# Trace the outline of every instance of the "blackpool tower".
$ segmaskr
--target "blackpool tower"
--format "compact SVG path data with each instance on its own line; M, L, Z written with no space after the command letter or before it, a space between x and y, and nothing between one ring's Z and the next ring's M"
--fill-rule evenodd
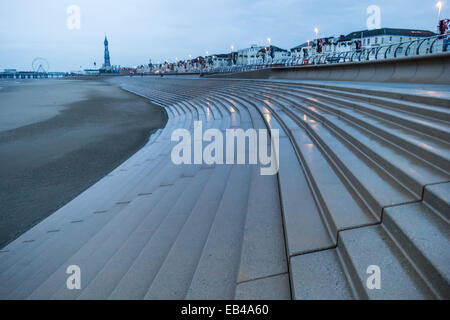
M111 64L110 63L110 57L108 47L108 41L106 36L105 35L104 46L104 63L103 68L108 69L106 68L110 68Z

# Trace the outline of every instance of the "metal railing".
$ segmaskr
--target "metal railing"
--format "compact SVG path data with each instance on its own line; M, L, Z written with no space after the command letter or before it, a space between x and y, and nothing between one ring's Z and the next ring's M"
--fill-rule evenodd
M440 35L384 45L377 44L359 49L354 49L346 51L335 51L331 52L315 53L307 57L301 56L295 56L279 59L274 59L256 64L243 65L237 64L230 66L213 67L209 65L205 66L194 66L177 70L168 70L163 68L156 72L165 74L204 73L232 73L243 72L281 67L290 67L306 65L314 65L335 64L357 62L363 62L416 56L420 56L450 51L450 32L445 35ZM153 69L151 73L156 73Z
M449 34L417 39L385 45L378 45L371 47L364 47L356 51L356 49L344 52L333 52L317 54L305 59L300 63L294 63L295 65L302 64L313 64L311 65L355 62L359 62L392 59L403 57L416 56L420 56L448 51L449 47L448 41L450 36Z
M384 45L378 45L371 47L364 47L358 50L357 49L341 52L328 52L312 55L308 57L293 57L282 59L274 60L270 63L254 65L235 66L215 68L211 68L211 72L239 72L278 67L284 67L306 65L311 65L332 64L354 62L359 62L399 58L401 57L420 56L450 51L450 34L417 39L408 41Z

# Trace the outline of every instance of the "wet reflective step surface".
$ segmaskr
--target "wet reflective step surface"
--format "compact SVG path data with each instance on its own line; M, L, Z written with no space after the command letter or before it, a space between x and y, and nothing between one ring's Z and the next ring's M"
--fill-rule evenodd
M0 298L5 299L450 299L450 230L449 223L450 173L450 103L450 86L440 85L421 88L404 84L347 82L230 80L166 77L117 77L108 81L146 98L166 109L169 119L166 127L152 135L147 145L105 177L62 208L0 251ZM194 121L201 121L203 130L214 128L224 133L229 128L278 129L278 174L261 176L261 164L173 164L171 157L172 148L178 143L170 140L174 129L185 129L194 136ZM66 268L75 264L81 269L81 290L68 290ZM236 155L250 156L249 149L235 150ZM372 276L381 275L379 284ZM268 147L275 146L269 138Z

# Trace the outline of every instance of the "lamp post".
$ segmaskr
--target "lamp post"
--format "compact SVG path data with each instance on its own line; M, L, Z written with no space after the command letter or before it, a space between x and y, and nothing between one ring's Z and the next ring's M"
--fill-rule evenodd
M268 36L267 41L270 48L271 42L271 38L269 37Z
M314 30L316 37L317 40L318 38L318 32L319 32L318 28L315 28Z
M439 23L441 19L441 15L442 5L443 5L442 1L438 1L436 5L436 6L438 9L438 21Z
M234 66L233 57L233 53L235 48L234 45L231 45L231 52L230 56L231 60L231 66Z

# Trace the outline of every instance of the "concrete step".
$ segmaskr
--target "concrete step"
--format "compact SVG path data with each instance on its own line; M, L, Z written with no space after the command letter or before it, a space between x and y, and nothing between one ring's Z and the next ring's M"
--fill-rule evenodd
M448 218L450 194L450 183L428 186L425 189L425 201L408 205L392 207L385 209L383 224L384 229L388 232L390 236L401 249L418 272L425 280L436 296L442 299L450 299L450 270L448 269L450 258L450 222ZM437 210L432 207L440 207L439 202L446 204L444 210Z
M3 299L27 289L26 284L31 284L38 285L39 276L35 278L36 275L45 275L50 274L65 261L66 256L77 250L81 246L80 241L76 241L72 238L63 238L65 242L48 241L45 246L45 254L35 255L33 250L31 254L24 255L22 259L17 262L9 269L1 273L0 278L2 285L0 288L0 297ZM78 235L88 234L95 234L99 228L83 221L70 224L72 231L76 229ZM113 217L127 205L119 205L111 211ZM83 239L82 236L77 239Z
M291 258L291 278L294 295L294 299L418 299L431 299L435 297L424 281L404 256L400 250L379 225L343 231L339 235L339 243L338 248L298 256ZM371 289L367 288L367 282L372 272L369 266L377 266L381 272L381 289Z
M133 244L136 240L129 241L108 263L98 274L95 278L83 292L80 298L84 299L97 298L107 299L111 295L112 298L122 297L124 299L142 298L150 285L152 280L165 258L177 236L189 216L192 209L197 201L197 195L203 191L210 176L212 170L201 170L195 177L185 178L190 180L188 188L182 192L172 209L167 213L162 223L152 236L148 237L146 232L140 232L130 238L135 239L145 236L149 239L145 242L143 247L136 248Z
M297 124L290 121L288 115L281 111L276 114L282 118L283 122L289 126L287 129L292 140L292 143L301 160L301 165L305 171L310 185L308 186L320 204L321 214L324 226L331 234L335 245L338 231L350 228L373 224L380 220L379 216L372 210L368 206L360 196L357 190L348 183L339 171L334 168L323 155L319 147L310 138L305 131L299 128Z
M154 278L145 296L146 299L184 299L192 278L195 272L204 245L206 241L218 207L227 184L231 169L231 166L223 165L215 168L203 192L201 193L195 206L164 261ZM112 298L117 297L113 291Z
M234 297L240 261L242 242L247 211L250 182L252 167L249 165L234 165L231 172L227 185L218 208L207 239L188 290L186 294L186 299L190 300L207 299L231 299Z
M298 152L302 158L302 162L323 209L329 226L336 238L339 230L374 224L379 221L379 217L368 206L360 196L355 188L349 184L339 171L335 171L332 164L329 163L320 150L320 146L318 147L303 130L297 130L292 133Z
M66 234L65 238L57 239L53 239L53 241L45 243L44 249L46 249L46 251L50 251L54 250L58 251L63 250L57 248L64 248L64 254L70 254L72 249L77 250L84 242L88 240L91 235L98 233L98 231L102 229L105 223L105 220L98 220L100 217L105 216L105 218L110 220L106 220L109 224L114 221L113 217L117 220L117 216L108 217L106 213L102 213L94 216L97 220L89 220L84 222L89 225L83 227L83 231L84 237L76 238ZM45 263L45 255L40 254L38 258L33 260L38 265ZM75 230L71 230L72 232L71 234L75 236L76 235ZM68 244L62 240L64 240L71 242ZM24 261L19 261L23 264L27 262ZM33 255L29 258L33 259ZM9 273L5 273L6 276Z
M51 298L62 299L73 299L81 292L77 290L67 290L65 283L66 276L65 271L68 265L78 265L82 273L82 281L83 287L89 284L93 274L104 265L105 261L114 254L135 230L145 223L147 226L151 225L149 233L156 227L162 218L158 208L168 208L173 202L173 194L171 197L169 191L172 187L162 187L160 192L153 195L140 197L128 205L125 210L113 220L109 221L103 228L87 241L76 251L71 254L66 256L66 260L46 278L42 280L40 284L32 294L30 292L30 298L41 299L47 299Z
M450 180L450 175L422 160L409 152L407 152L386 140L374 134L362 127L351 122L341 120L341 115L332 113L327 110L313 108L311 109L301 103L295 105L304 115L310 116L314 119L323 123L343 136L349 141L356 146L393 176L397 178L404 186L413 192L419 197L421 197L424 185L434 183ZM409 164L407 168L403 164L405 162Z
M316 99L321 99L318 101L326 101L332 103L343 104L347 106L350 106L358 110L384 119L405 127L436 138L440 139L445 142L450 140L450 130L448 122L428 119L423 116L400 111L389 108L384 108L379 105L375 105L362 101L353 101L347 98L342 98L338 97L305 90L299 90L297 91L314 97L313 101ZM424 109L423 112L427 112Z
M349 271L349 279L353 283L358 299L434 299L434 295L427 285L393 241L380 225L364 228L344 231L339 234L339 244L338 249L346 266ZM367 270L371 265L375 265L379 267L381 272L381 289L369 289L366 282L369 276Z
M308 81L302 82L298 85L316 88L324 88L347 92L357 93L380 97L384 97L397 100L401 100L433 106L448 108L450 106L448 98L440 94L436 89L447 91L448 86L435 86L429 89L423 89L423 85L411 86L410 84L382 83L377 83L375 86L374 83L338 82L340 83L323 81L314 83Z
M404 112L392 109L392 107L380 105L374 105L370 107L375 112L370 112L370 110L362 108L366 103L363 101L353 100L334 95L322 93L318 93L313 90L301 89L286 89L281 90L287 96L299 97L309 104L316 105L335 105L341 108L353 110L359 114L365 116L372 115L378 120L386 119L389 125L395 124L398 128L400 124L408 132L421 135L428 134L433 139L439 138L441 143L448 145L448 140L449 126L448 121L443 121L442 117L438 119L425 116L421 113L429 113L427 109L421 109L426 105L415 106L422 111L418 114L410 113L406 107ZM276 93L280 92L280 88L273 88L273 86L267 86L268 90ZM393 118L388 115L391 110L398 118ZM448 114L448 109L440 107L439 109ZM432 134L436 128L437 135ZM414 123L407 123L410 119ZM383 117L383 112L388 116ZM421 128L417 125L426 127ZM370 100L371 96L366 98Z
M292 99L289 97L291 93L283 95L285 99L291 100L295 103L300 103L309 107L308 109L312 111L311 106L329 111L340 117L359 125L365 129L387 140L388 144L393 143L400 148L412 153L417 156L431 163L440 169L446 168L450 157L450 153L448 150L448 143L398 125L389 121L384 121L380 118L364 113L358 111L351 107L341 104L337 105L332 103L325 103L309 100L307 95L297 94L292 94Z
M448 222L450 219L449 201L450 187L449 183L441 183L443 184L430 185L425 187L424 196L423 198L424 204L436 212L437 212Z
M166 128L153 135L146 146L99 183L75 199L20 240L12 243L9 251L0 253L0 297L21 298L92 299L102 298L121 299L181 299L185 298L288 299L292 297L298 299L334 299L449 298L448 250L449 236L448 128L449 100L430 92L378 85L371 89L358 84L279 81L210 81L144 77L113 79L127 88L149 98L167 110L169 118ZM260 166L175 166L170 162L171 132L178 128L192 129L195 120L203 121L203 128L227 129L231 127L280 129L278 176L260 176ZM65 286L67 264L82 264L82 291L68 291ZM381 270L381 290L369 290L366 285L368 265L378 265ZM90 210L109 207L94 214Z
M322 154L327 158L329 163L335 164L335 170L340 172L359 194L360 199L364 201L376 216L380 217L384 206L408 202L416 200L412 194L377 165L357 148L341 136L337 134L302 112L293 111L284 106L284 111L288 113L289 119L286 115L282 121L291 121L292 118L307 131L310 137L321 149Z
M294 295L295 299L337 299L346 298L369 299L450 299L450 276L448 268L450 237L450 222L444 217L448 210L450 183L428 186L425 191L425 202L419 202L398 206L389 207L384 210L383 221L381 225L342 231L339 235L338 248L299 256L291 258L291 276ZM381 272L381 289L369 289L366 284L368 277L367 268L371 265L377 265ZM446 205L445 211L434 209L429 202L439 209Z
M291 141L287 136L282 134L279 140L279 169L278 174L281 204L283 212L284 227L286 240L287 251L289 256L329 248L335 245L335 241L332 233L326 224L323 210L320 206L316 195L311 187L311 182L303 171L296 154Z
M296 300L347 300L356 298L353 294L351 283L347 281L348 274L341 262L339 255L336 249L331 249L295 256L290 258L290 275L292 291L292 298Z
M283 219L287 255L291 256L308 252L329 248L333 246L335 242L333 234L330 228L326 225L325 215L314 191L311 187L311 182L308 177L302 169L301 161L293 147L293 139L285 123L279 121L278 114L272 112L272 108L265 106L265 101L260 101L252 97L252 102L246 99L249 104L253 106L264 120L267 127L271 129L275 129L279 130L279 169L278 173L279 189ZM275 110L280 110L276 106Z
M22 247L10 252L10 256L6 257L2 264L2 270L0 273L0 279L9 279L11 275L20 271L33 261L39 258L42 253L48 251L47 246L51 247L56 245L63 239L67 238L67 236L79 234L81 228L87 232L96 232L98 228L116 215L125 204L120 204L113 208L107 212L96 213L83 220L78 220L68 221L67 225L62 229L50 229L46 235L46 238L42 239L36 246L31 247L29 244L34 244L35 241L28 243L23 243ZM89 225L86 230L81 222ZM78 241L83 240L78 238L74 238Z
M47 249L49 245L54 244L58 244L58 236L63 237L62 233L58 233L57 235L56 233L56 239L54 235L52 239L52 241L47 240L47 241L42 242L40 247L44 249ZM31 258L39 256L40 252L40 250L36 250L36 248L35 247L33 251L32 249L32 254L28 255L27 254L27 258ZM90 226L89 230L91 230L91 232L95 232L95 228L94 228L96 225L90 221ZM67 238L67 237L71 235L69 233L68 235L66 231L63 236ZM6 272L5 274L6 276L10 273ZM106 210L101 210L102 213L106 212L104 211ZM92 215L92 211L90 211L89 214ZM65 223L70 225L70 223L69 222ZM93 211L96 212L101 212L99 211ZM90 216L87 217L90 218ZM72 230L74 230L73 227Z
M215 93L219 98L224 100L226 104L228 104L233 108L239 111L240 121L243 123L251 122L251 119L248 108L244 105L238 100L233 98L231 94Z
M156 164L149 162L139 167L134 167L130 170L122 171L120 168L116 169L110 174L89 188L68 204L57 211L49 217L25 233L5 248L13 253L15 248L22 248L21 242L25 241L34 240L28 247L33 248L41 243L49 236L46 232L60 229L72 220L83 219L97 211L94 207L97 205L105 202L115 204L111 200L113 193L110 186L113 186L115 191L121 189L114 186L125 184L131 179L135 179L135 177L140 175L142 171L149 170ZM154 148L150 148L138 152L143 153L152 153L158 155L158 150ZM98 197L98 193L102 194L106 193L102 200ZM110 190L112 193L104 192Z
M158 256L163 253L157 249L163 246L170 246L170 241L166 242L174 235L170 233L180 229L183 223L186 218L186 214L180 214L180 209L188 210L191 203L195 203L195 197L192 197L194 191L200 191L209 175L208 170L204 170L206 174L202 172L199 178L193 177L180 179L175 184L166 194L162 200L153 208L151 213L146 219L142 219L137 228L131 232L127 239L117 246L117 251L103 265L97 261L93 265L90 259L91 266L88 266L90 273L88 277L84 276L85 288L79 292L78 299L106 299L137 259L142 256L143 250L148 247L149 243L156 243L159 245L151 251L154 255ZM54 295L54 298L67 298L67 290L60 290L60 292ZM72 294L68 297L73 298L76 296ZM138 279L141 283L146 280ZM156 262L151 260L146 262Z
M353 93L340 90L318 88L314 88L313 91L327 95L344 98L353 103L357 103L358 101L362 101L385 108L387 107L395 110L413 114L425 118L430 118L439 122L450 122L450 110L445 107L434 106L427 104L430 102L424 103L411 102L391 98L387 98L361 93ZM301 87L311 91L312 87Z
M291 294L289 290L289 276L286 272L285 274L276 275L269 277L263 278L237 284L236 293L233 299L240 300L291 300Z
M95 232L95 227L102 225L103 218L101 216L109 217L109 213L116 204L125 204L133 199L127 199L127 201L120 201L119 187L124 186L127 188L122 188L124 192L129 189L132 184L130 179L120 180L115 179L119 185L115 193L109 194L111 198L104 197L100 199L94 196L102 191L96 190L88 191L92 193L91 199L84 199L84 205L82 210L77 210L76 206L69 207L68 210L57 216L51 216L44 221L40 228L35 228L28 231L26 235L27 239L33 239L33 243L25 243L28 245L11 250L11 257L2 261L0 272L5 272L6 268L11 268L18 261L23 260L25 256L30 258L39 256L42 252L46 251L47 246L51 243L58 243L61 238L70 238L73 233L78 231L72 227L74 221L84 221L89 222L92 232ZM142 170L148 170L151 172L155 168L155 164L147 166L143 166ZM131 173L127 171L133 179L140 180L135 178L140 172ZM62 231L55 233L55 230ZM113 177L105 177L108 179Z
M236 282L240 283L273 276L288 272L287 263L286 250L284 240L283 222L278 189L278 181L277 176L261 175L260 170L260 165L252 167L252 171L250 179L250 189L248 197L248 204L241 253L239 269Z

